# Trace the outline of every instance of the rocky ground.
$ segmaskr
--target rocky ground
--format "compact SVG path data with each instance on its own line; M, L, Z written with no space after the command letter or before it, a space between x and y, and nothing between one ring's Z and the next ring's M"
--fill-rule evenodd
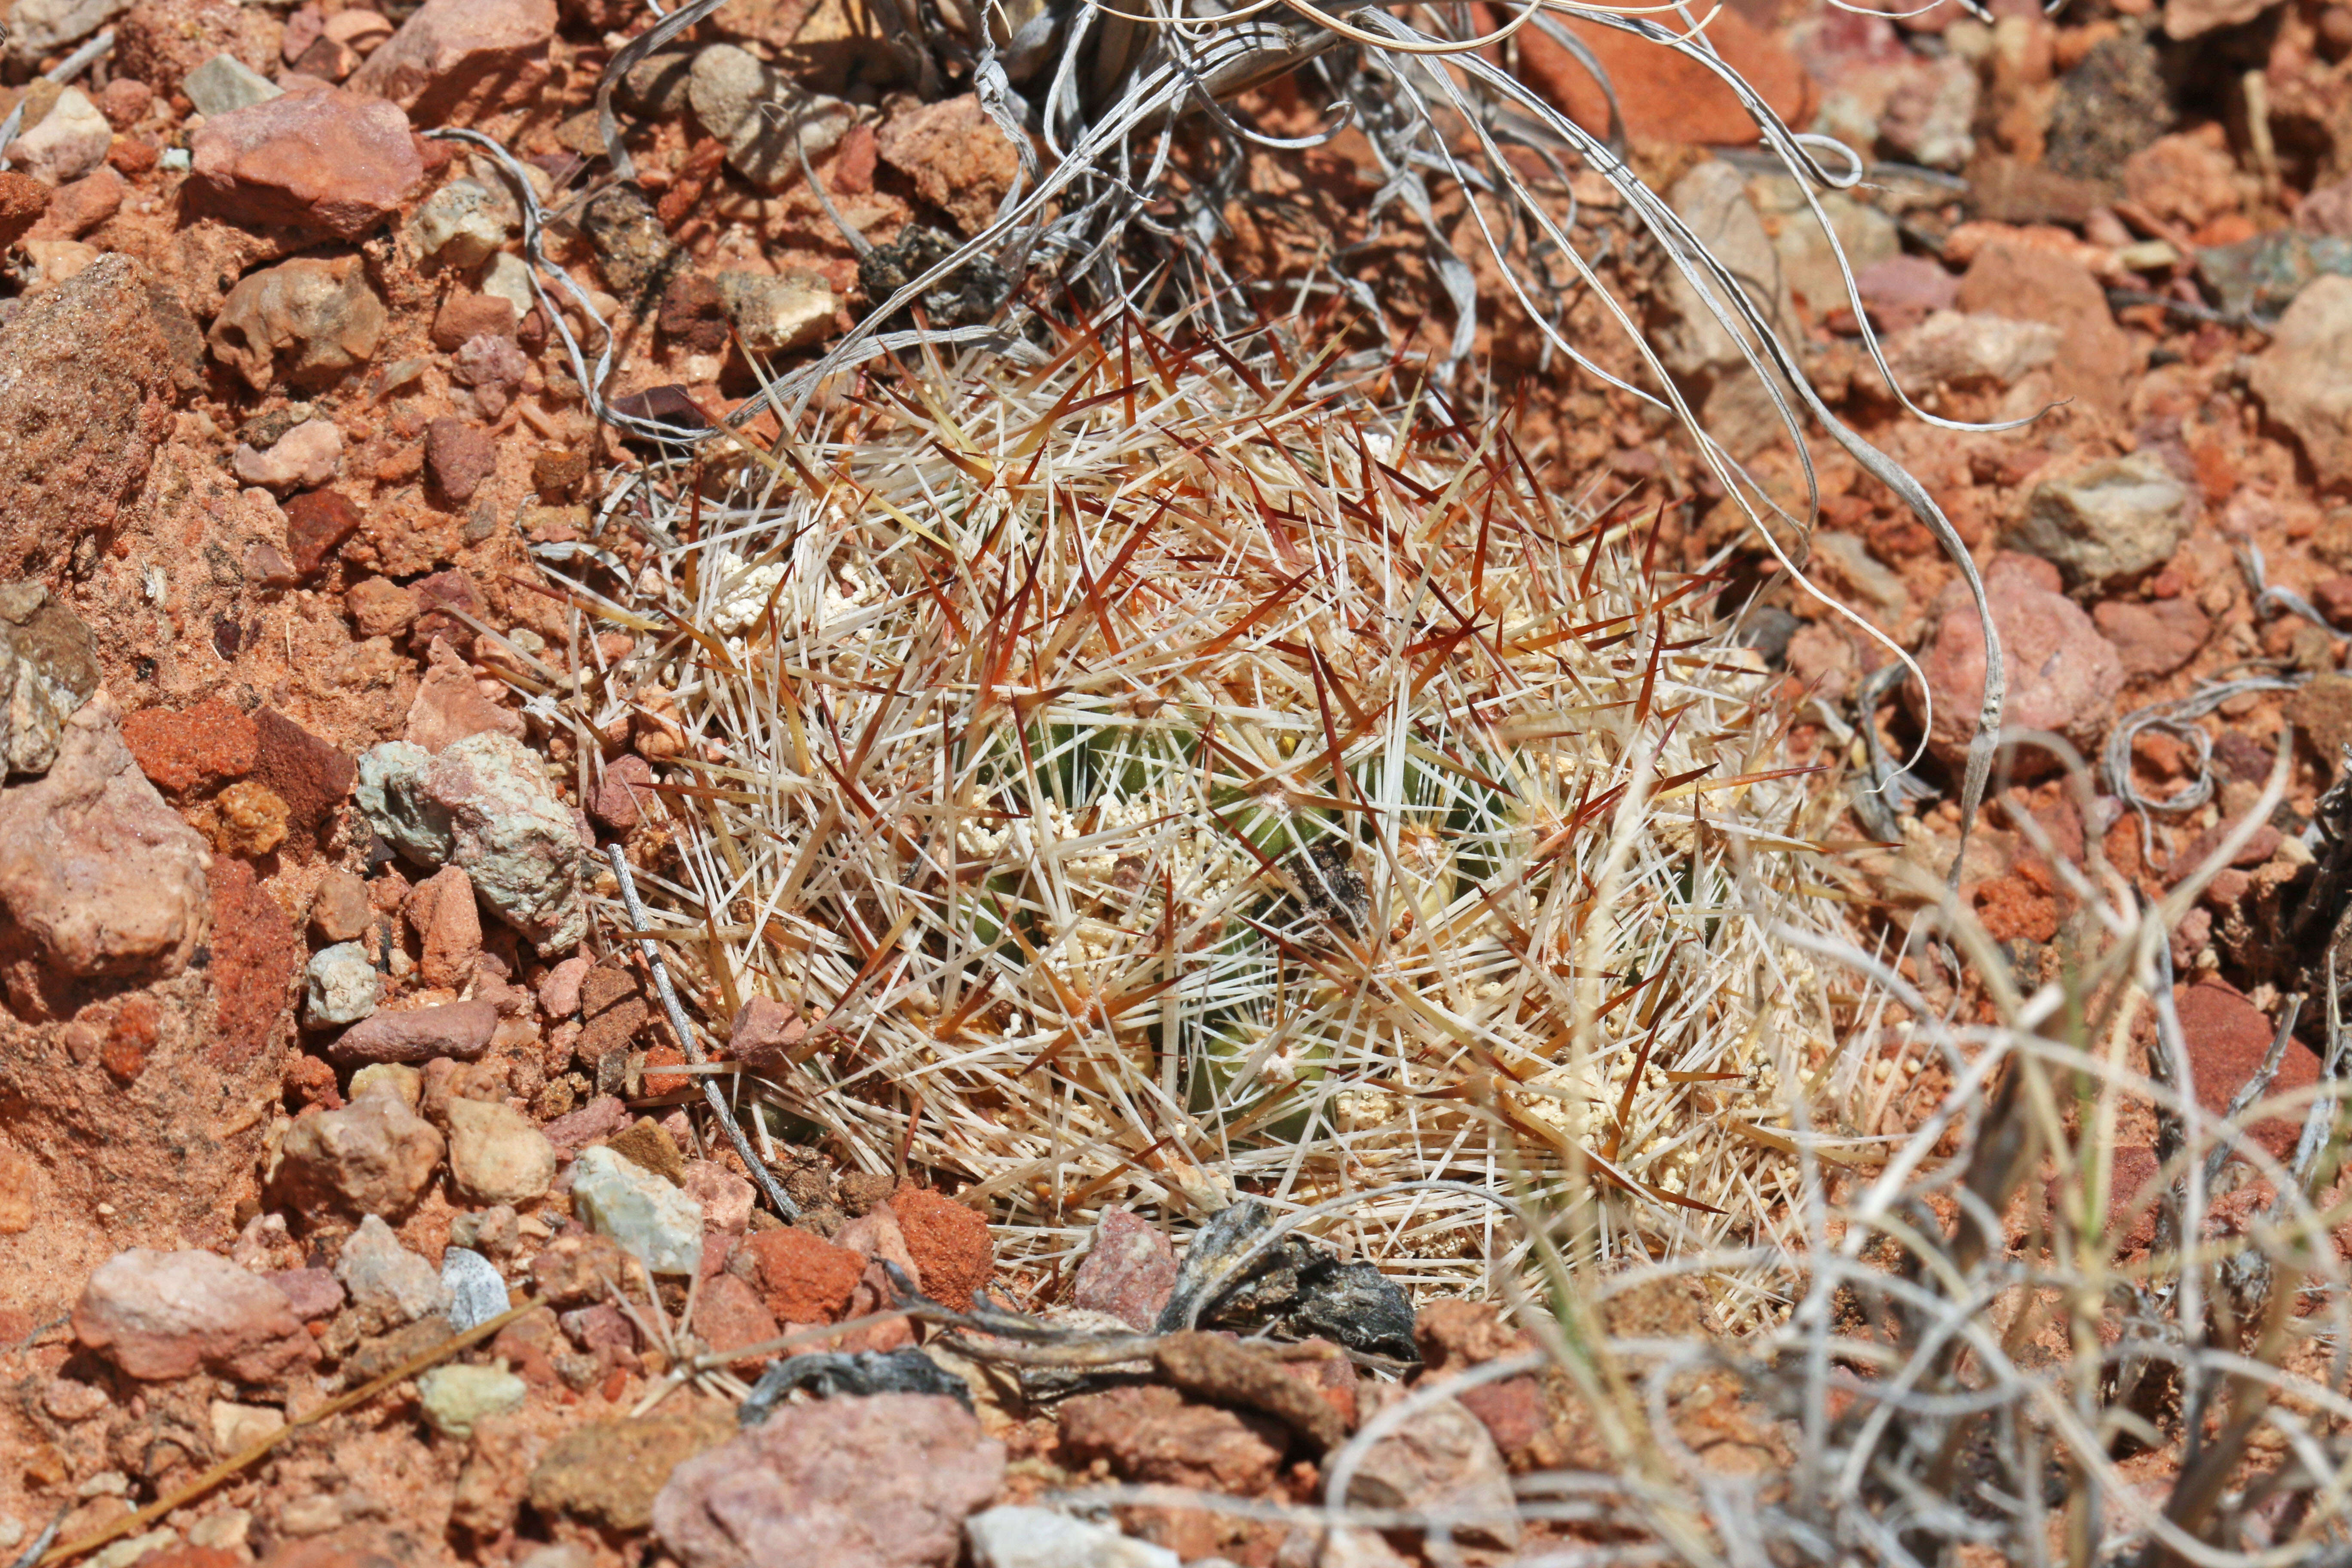
M604 844L657 857L651 783L677 743L653 689L604 733L525 721L535 669L580 661L582 630L532 553L592 540L634 574L646 545L591 511L625 450L591 416L559 325L593 346L588 310L553 320L530 289L513 190L477 146L421 132L468 127L512 151L551 217L546 251L619 336L610 397L719 416L756 388L751 353L795 363L863 314L858 262L761 103L795 102L816 179L867 241L985 227L1018 160L970 94L918 95L888 30L857 5L740 0L631 74L617 96L638 183L612 184L592 100L607 62L653 16L611 0L432 0L422 5L15 0L0 112L20 111L0 182L0 1552L101 1530L294 1422L270 1457L89 1558L110 1568L465 1562L751 1563L1309 1562L1312 1537L1284 1524L1169 1506L1126 1510L1128 1537L1023 1505L1071 1477L1177 1484L1274 1502L1319 1497L1318 1458L1397 1393L1403 1354L1260 1360L1220 1340L1176 1345L1123 1387L1038 1405L1000 1383L788 1405L739 1440L733 1410L689 1392L639 1408L675 1362L866 1314L895 1300L886 1264L954 1310L992 1281L987 1216L945 1193L787 1150L779 1169L804 1220L780 1226L730 1150L702 1140L643 963L587 926ZM2215 1110L2252 1069L2311 956L2281 935L2312 880L2313 823L2352 736L2352 508L2351 7L2199 0L1883 18L1738 0L1713 36L1780 112L1883 160L1865 186L1822 198L1887 361L1921 410L1990 430L1931 424L1889 394L1821 235L1725 89L1664 53L1585 27L1614 78L1638 167L1755 290L1838 414L1918 475L1980 563L2009 665L2011 716L2095 758L2125 716L2220 678L2274 677L2186 721L2210 749L2211 799L2143 825L2105 779L2087 810L2029 759L1970 845L1963 890L2026 979L2053 965L2072 909L2051 858L2094 858L2160 892L2221 842L2290 746L2287 794L2176 935L2183 1023ZM1633 484L1689 563L1729 546L1750 640L1786 673L1798 755L1853 763L1869 724L1945 795L1905 816L1875 870L1946 863L1984 645L1955 572L1916 519L1825 444L1808 572L1880 637L1796 586L1662 422L1558 364L1511 306L1481 321L1479 361L1563 486ZM1372 1449L1364 1500L1507 1499L1509 1473L1572 1461L1590 1441L1564 1385L1522 1375L1441 1406ZM1578 182L1579 222L1727 446L1800 511L1801 472L1728 339L1708 332L1603 186ZM1295 275L1357 236L1378 172L1355 132L1291 163L1262 155L1230 216L1236 271ZM1017 1302L1152 1328L1178 1279L1169 1238L1116 1214L1071 1279L994 1279ZM1421 1303L1414 1350L1433 1369L1521 1350L1486 1305ZM1426 353L1452 330L1407 247L1348 260L1401 300L1398 350ZM1508 49L1522 77L1597 127L1607 109L1559 46L1527 31ZM2126 749L2136 789L2162 798L2201 775L2192 736L2154 729ZM341 1414L319 1409L509 1310L535 1303L491 1338ZM1686 1418L1737 1463L1776 1463L1771 1430L1694 1397ZM1899 647L1916 650L1935 700L1864 683ZM916 1338L898 1318L807 1348L887 1353ZM1270 130L1318 119L1281 86L1247 105ZM103 26L113 47L62 85L41 77ZM1404 1535L1354 1539L1347 1562L1412 1560ZM792 1021L746 1016L733 1044L747 1055ZM625 668L637 639L593 627L602 660ZM1538 1538L1512 1525L1475 1546L1492 1559ZM2280 1083L2311 1083L2318 1059L2296 1044ZM1691 1302L1646 1303L1672 1327L1700 1328ZM2118 1164L2155 1169L2143 1127ZM694 1279L693 1345L672 1327Z

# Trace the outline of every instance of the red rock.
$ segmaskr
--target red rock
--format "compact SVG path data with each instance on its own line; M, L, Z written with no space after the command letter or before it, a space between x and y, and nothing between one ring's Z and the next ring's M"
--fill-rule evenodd
M452 290L442 301L433 321L431 335L436 347L451 353L475 337L486 335L513 337L518 328L513 302L499 296L476 294L460 289Z
M1486 1427L1457 1400L1444 1399L1419 1406L1398 1428L1365 1451L1344 1500L1358 1506L1411 1514L1439 1507L1454 1515L1454 1539L1480 1544L1516 1548L1522 1531L1507 1471Z
M1346 1428L1352 1431L1358 1425L1360 1413L1358 1378L1353 1365L1335 1343L1318 1336L1303 1342L1331 1346L1331 1354L1318 1357L1306 1357L1279 1363L1285 1372L1313 1388L1339 1418Z
M539 1297L560 1307L592 1301L606 1311L612 1311L605 1279L620 1283L631 1278L628 1256L609 1239L574 1225L555 1238L530 1260L530 1274ZM564 1313L561 1321L578 1343L581 1337L572 1329L573 1313Z
M496 1006L488 1001L477 999L398 1012L381 1011L350 1027L326 1048L328 1058L341 1064L384 1062L418 1063L440 1057L470 1061L487 1049L499 1021Z
M730 321L717 283L706 275L689 271L678 274L663 293L656 314L657 328L665 339L701 353L723 352L731 337Z
M1961 281L1957 305L1963 311L2046 322L2059 328L2063 335L2052 372L2053 387L2063 395L2078 397L2097 409L2111 413L2120 409L2126 379L2137 369L2137 355L2127 334L2112 319L2102 286L2083 265L2050 250L1995 244L1978 255Z
M614 1096L603 1096L590 1101L586 1106L546 1123L541 1130L562 1158L570 1158L590 1144L610 1137L631 1124L625 1104Z
M289 93L205 120L192 140L192 190L203 204L237 223L283 225L345 239L357 239L394 215L423 181L423 167L412 142L407 117L394 103L331 88L324 91Z
M150 139L142 137L117 137L108 153L108 165L127 176L134 177L151 172L160 161L160 151Z
M2131 200L2159 219L2194 229L2241 206L2236 168L2219 124L2210 124L2200 130L2164 136L2125 161L2121 172L2125 191Z
M137 1568L244 1568L245 1559L236 1552L219 1548L183 1543L149 1552L138 1559Z
M892 1207L886 1202L877 1204L842 1226L834 1237L834 1245L857 1255L865 1268L858 1296L853 1299L851 1316L863 1315L896 1300L886 1273L877 1266L883 1263L895 1263L919 1289L922 1283L919 1268L908 1248Z
M174 796L212 788L251 773L258 761L255 721L218 698L209 698L179 713L161 708L142 710L124 718L121 734L142 772L157 787Z
M1609 26L1562 16L1561 24L1592 51L1615 90L1626 134L1631 140L1716 145L1749 145L1761 139L1759 126L1732 91L1715 72L1677 52ZM1706 30L1715 47L1786 123L1801 127L1811 120L1814 91L1800 65L1780 42L1732 10L1716 12ZM1610 129L1607 100L1591 73L1566 49L1532 26L1516 34L1523 79L1584 130L1605 136ZM1475 10L1487 31L1500 19L1498 7L1482 5Z
M1178 1269L1171 1245L1156 1226L1124 1208L1108 1211L1098 1219L1091 1249L1073 1281L1073 1306L1118 1317L1140 1331L1152 1331L1172 1292Z
M497 466L497 443L490 432L461 419L446 416L433 420L427 426L425 449L425 466L431 481L446 500L456 505L467 502Z
M501 1330L492 1340L489 1349L492 1359L500 1359L536 1393L552 1393L562 1382L552 1356L569 1353L569 1346L562 1342L553 1310L541 1306ZM478 1427L478 1444L482 1431Z
M249 864L224 855L214 858L208 872L212 896L211 962L206 973L218 1002L212 1058L225 1066L241 1065L267 1047L282 1022L289 1018L293 987L308 957L294 923L260 886Z
M925 200L944 210L966 236L976 236L993 223L1000 202L1020 176L1019 153L971 93L900 110L874 132L874 144L880 160L907 175Z
M635 1365L638 1342L637 1333L626 1316L609 1300L603 1300L560 1314L559 1321L567 1336L584 1353L593 1354L609 1364ZM551 1295L551 1300L565 1299Z
M2238 825L2233 821L2223 821L2206 830L2173 856L2167 877L2168 885L2176 884L2203 865ZM2266 822L2257 826L2227 863L2230 867L2251 868L2264 864L2276 851L2283 838L2279 829Z
M2191 599L2181 597L2147 602L2111 601L2095 605L2092 616L2099 632L2114 645L2126 678L2153 679L2172 673L2189 662L2210 637L2211 622Z
M767 1420L717 1448L678 1465L652 1504L654 1531L683 1568L784 1568L799 1564L862 1568L935 1568L959 1560L964 1517L992 1501L1003 1488L1006 1452L957 1401L945 1396L888 1394L783 1406Z
M92 997L83 982L93 977L175 976L195 961L205 937L207 847L140 773L131 752L119 738L114 708L102 690L68 717L47 774L0 792L0 970L17 1011L37 1017L70 1015ZM31 624L62 634L80 628L52 604Z
M1485 1426L1496 1448L1508 1460L1524 1453L1549 1429L1550 1420L1539 1384L1534 1376L1524 1374L1464 1390L1455 1398Z
M226 53L258 74L271 75L282 29L276 17L257 8L240 5L230 0L141 0L113 23L118 37L110 63L118 76L144 83L155 95L177 94L186 75L216 54Z
M352 90L385 97L401 105L421 124L435 125L466 120L527 89L541 73L558 16L554 0L428 0L348 79Z
M993 1245L984 1218L970 1207L919 1188L900 1187L889 1203L920 1276L925 1294L960 1311L971 1307L973 1292L985 1285L993 1271Z
M2197 1100L2206 1110L2217 1115L2225 1110L2232 1096L2252 1077L2275 1037L2276 1025L2235 989L2217 981L2208 981L2176 992L2175 1008L2188 1049ZM2314 1052L2298 1039L2290 1042L2268 1093L2273 1095L2309 1088L2318 1083L2320 1064ZM2300 1130L2300 1115L2292 1120L2274 1117L2259 1121L2249 1130L2255 1141L2279 1159L2290 1152Z
M2146 1248L2153 1244L2157 1215L2162 1205L2162 1194L2144 1192L2160 1173L2153 1150L2142 1144L2116 1147L2111 1158L2106 1220L2110 1242L2125 1253ZM2047 1200L2053 1208L2065 1201L2065 1185L2053 1177L2046 1184ZM2146 1195L2149 1200L2126 1227L2124 1221L2136 1202Z
M751 1234L743 1243L769 1310L778 1320L805 1323L823 1323L839 1321L865 1268L857 1255L803 1230L786 1227Z
M60 187L52 197L47 212L28 236L37 239L78 239L118 212L128 187L119 174L110 168L104 167Z
M247 1382L268 1382L315 1358L318 1352L283 1293L250 1272L210 1252L131 1249L114 1257L93 1272L73 1310L73 1327L82 1346L103 1353L127 1374L144 1381L171 1381L208 1368Z
M1959 279L1929 258L1905 255L1892 258L1855 269L1855 285L1874 325L1883 332L1895 332L1917 324L1935 311L1952 309L1958 299Z
M304 580L314 576L323 569L330 557L359 530L362 520L358 508L338 490L320 489L296 495L282 507L287 519L288 546L293 569Z
M2070 599L2012 575L1987 575L1988 598L2002 647L2006 689L2003 724L2056 731L2090 756L2105 728L2124 677L2120 658L2083 610ZM1985 644L1974 606L1949 597L1920 663L1934 694L1930 744L1939 757L1956 763L1965 757L1976 724L1985 680ZM2020 768L2047 767L2053 759L2038 749L2019 749ZM1915 715L1924 716L1926 706L1916 680L1905 686L1905 698Z
M118 76L110 80L100 93L99 108L117 132L127 131L145 118L152 106L154 92L145 83L131 78Z
M497 703L482 692L471 671L446 643L436 640L429 645L429 668L405 719L404 739L429 752L436 754L452 743L470 736L491 731L504 732L520 742L527 731L521 715Z
M614 831L625 834L635 828L642 818L641 802L651 803L652 766L642 757L631 752L604 765L602 773L592 786L584 808L593 819Z
M689 1074L661 1072L660 1068L686 1065L686 1058L676 1047L656 1046L646 1052L642 1084L644 1093L649 1097L664 1097L685 1090L694 1081Z
M101 256L58 288L28 300L0 331L0 579L43 576L63 567L79 540L111 530L120 510L137 496L171 420L172 354L156 320L147 272L127 255Z
M126 1084L136 1080L160 1041L161 1010L152 996L138 993L126 998L115 1013L100 1058L101 1068L119 1081Z
M678 1186L703 1207L706 1239L706 1272L716 1270L727 1261L737 1237L748 1228L757 1194L750 1181L718 1160L698 1159L687 1162Z
M1533 1342L1526 1333L1505 1323L1499 1308L1494 1303L1454 1297L1430 1301L1418 1310L1413 1329L1414 1340L1423 1355L1424 1374L1431 1375L1459 1371L1532 1350Z
M728 1352L775 1339L781 1334L776 1321L751 1287L729 1273L720 1272L705 1279L699 1287L694 1320L695 1331L717 1352ZM738 1363L739 1370L752 1371L759 1364L757 1360Z
M422 952L419 971L427 985L459 990L472 974L475 961L481 952L482 930L472 882L463 868L449 865L414 889L405 910L412 926L418 933Z
M747 1002L735 1018L730 1039L730 1051L749 1071L769 1077L782 1077L790 1066L790 1053L806 1038L807 1026L795 1008L770 997L755 995Z
M0 172L0 251L11 247L41 220L52 199L47 185L20 172Z
M323 828L349 795L356 777L356 765L350 756L266 705L254 713L258 753L254 775L288 805L289 824L304 833L315 834Z
M409 636L410 647L421 652L426 650L436 637L462 655L470 655L476 645L476 632L463 616L480 621L488 613L473 578L462 569L450 569L426 575L409 585L419 609Z
M342 1306L346 1294L331 1268L306 1268L272 1273L264 1277L285 1295L294 1313L305 1322L331 1317Z
M1066 1465L1076 1469L1101 1458L1122 1479L1205 1489L1230 1495L1260 1495L1272 1485L1287 1446L1287 1429L1268 1416L1187 1403L1174 1389L1150 1384L1066 1400L1060 1412L1060 1433Z

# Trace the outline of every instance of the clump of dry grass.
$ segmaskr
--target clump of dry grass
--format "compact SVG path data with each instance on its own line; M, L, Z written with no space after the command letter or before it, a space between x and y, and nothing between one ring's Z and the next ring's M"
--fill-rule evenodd
M601 689L600 730L631 712L677 729L675 859L638 880L713 1038L754 993L788 1001L813 1026L795 1059L735 1088L862 1169L928 1168L988 1208L1009 1257L1045 1270L1069 1260L1100 1210L1123 1203L1197 1218L1246 1189L1290 1210L1370 1193L1327 1222L1331 1237L1414 1287L1481 1288L1526 1263L1530 1237L1476 1195L1391 1185L1447 1177L1590 1217L1608 1255L1659 1262L1730 1243L1792 1244L1797 1155L1865 1161L1890 1085L1838 1049L1861 995L1776 931L1831 931L1841 910L1816 863L1825 812L1775 752L1784 717L1759 659L1710 628L1707 578L1657 569L1641 513L1588 509L1553 495L1497 430L1476 437L1411 402L1390 410L1269 334L1187 346L1122 317L1044 350L924 364L841 400L829 422L782 440L773 468L748 461L723 505L650 478L632 494L669 547L620 609L677 629ZM1727 1323L1769 1321L1780 1304L1752 1267L1716 1278Z

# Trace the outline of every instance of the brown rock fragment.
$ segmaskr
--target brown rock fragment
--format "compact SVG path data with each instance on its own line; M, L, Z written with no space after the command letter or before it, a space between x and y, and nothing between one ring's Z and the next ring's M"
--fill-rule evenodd
M651 803L652 767L645 759L632 752L608 763L589 791L585 810L593 820L615 832L626 834L641 822L645 806Z
M440 1056L465 1061L478 1058L488 1046L499 1019L496 1005L486 1000L477 999L402 1011L380 1011L352 1026L327 1047L326 1055L339 1063L394 1062L418 1064Z
M443 1137L394 1094L367 1093L344 1109L299 1116L283 1138L275 1184L287 1202L358 1215L375 1214L396 1219L409 1211L432 1178L446 1149Z
M254 713L257 751L254 776L287 803L289 825L302 833L314 835L323 828L349 795L356 776L356 765L349 755L266 705Z
M488 431L453 416L432 420L427 428L425 448L425 465L428 477L443 497L452 503L461 504L470 500L483 480L495 469L498 446Z
M446 296L434 319L430 335L436 348L452 353L470 339L485 335L512 337L517 331L517 317L512 302L501 297L476 294L459 288Z
M260 393L281 380L304 386L327 384L374 354L388 323L387 310L354 256L302 257L246 275L227 294L206 338L214 355Z
M323 942L333 943L360 940L374 924L374 914L364 882L352 873L339 868L330 870L321 879L314 894L310 915L310 931Z
M521 741L526 732L522 716L485 696L473 675L446 644L436 639L431 646L430 665L406 718L403 738L434 754L458 740L488 731L499 731Z
M314 577L341 546L358 531L362 520L358 509L341 493L330 489L319 489L297 495L285 503L283 510L287 520L288 551L293 570L303 579Z
M695 1319L696 1331L716 1351L725 1352L778 1338L782 1332L776 1319L750 1285L723 1271L702 1281ZM755 1373L761 1363L756 1359L736 1363L739 1371Z
M905 110L892 116L874 133L880 159L910 178L921 197L946 212L966 237L978 235L993 222L1000 201L1019 177L1019 153L981 107L977 95L967 94Z
M682 1182L688 1166L683 1154L667 1131L650 1118L639 1117L635 1123L607 1139L605 1146L633 1163L676 1184Z
M266 785L247 778L226 786L215 800L207 834L218 852L251 858L275 850L287 837L289 809L285 802Z
M0 578L38 575L61 567L80 538L111 529L121 509L137 497L166 427L173 392L170 351L155 323L146 272L126 255L103 255L61 286L29 300L0 331Z
M679 1465L734 1437L739 1429L732 1408L720 1401L682 1394L665 1401L643 1417L584 1425L557 1440L530 1478L531 1504L545 1513L569 1515L622 1531L644 1530L651 1521L655 1498Z
M1071 1398L1061 1406L1060 1433L1066 1464L1074 1468L1102 1459L1122 1479L1206 1489L1231 1495L1257 1496L1273 1485L1287 1445L1283 1425L1265 1415L1191 1403L1172 1388L1152 1384Z
M1994 246L1979 256L1962 279L1958 306L1964 312L1983 312L2021 321L2039 321L2058 327L2063 335L2052 378L2059 391L2110 413L2120 407L2126 379L2137 369L2137 355L2127 334L2115 322L2099 282L2078 263L2051 251L2015 246Z
M68 719L55 761L43 777L0 792L0 954L12 1003L22 1012L42 1016L54 1006L74 1011L80 982L98 976L173 975L186 969L205 936L207 893L204 843L158 796L119 737L111 704L101 693Z
M1235 1405L1274 1417L1305 1438L1318 1451L1328 1450L1346 1439L1347 1427L1338 1412L1307 1384L1272 1359L1219 1333L1186 1331L1160 1337L1151 1351L1154 1364L1167 1382L1187 1394L1221 1404Z
M395 637L406 630L418 615L418 602L413 591L386 578L371 576L352 586L346 594L346 607L356 629L362 637Z
M257 8L238 5L232 0L140 0L113 24L118 36L111 63L119 75L142 82L158 95L177 94L186 75L217 54L226 53L255 72L268 75L273 69L283 28L276 17Z
M751 1072L773 1077L782 1076L789 1067L790 1052L806 1037L807 1026L796 1009L772 998L754 994L739 1012L730 1033L730 1050Z

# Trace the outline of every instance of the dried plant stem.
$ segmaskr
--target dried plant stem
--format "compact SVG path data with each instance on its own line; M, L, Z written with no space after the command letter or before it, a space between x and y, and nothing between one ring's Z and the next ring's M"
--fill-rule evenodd
M703 1096L747 1170L777 1211L786 1220L797 1219L801 1212L764 1162L754 1153L717 1083L707 1079L701 1085ZM637 944L654 979L658 996L689 1064L702 1066L706 1059L694 1030L678 1000L658 948L650 937L640 936ZM608 847L608 857L635 930L643 931L646 920L623 847L616 843Z

